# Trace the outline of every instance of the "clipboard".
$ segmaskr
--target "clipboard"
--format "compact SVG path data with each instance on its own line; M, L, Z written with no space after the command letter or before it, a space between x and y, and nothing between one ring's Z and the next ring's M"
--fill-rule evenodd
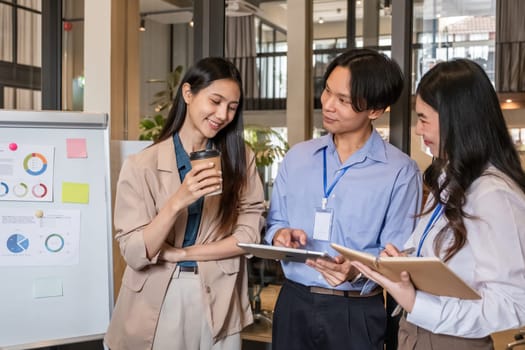
M249 253L261 258L268 259L280 260L304 263L308 259L315 259L320 258L331 259L331 257L325 252L314 251L301 249L297 249L284 247L250 243L237 243L238 246L245 250L245 252Z
M396 282L400 282L400 273L405 270L410 274L410 278L416 289L436 295L475 300L482 298L475 290L468 285L445 264L439 259L435 257L377 257L371 254L355 250L333 243L330 246L346 258L350 260L358 261L372 269L380 273L391 280Z

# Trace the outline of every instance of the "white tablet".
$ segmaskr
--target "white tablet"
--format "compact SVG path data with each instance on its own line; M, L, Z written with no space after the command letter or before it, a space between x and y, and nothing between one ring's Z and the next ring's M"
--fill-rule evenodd
M314 251L301 249L297 249L284 247L261 244L239 243L237 245L242 248L248 253L250 253L258 257L266 259L271 259L298 262L304 263L308 259L313 259L320 258L331 259L330 255L325 252Z

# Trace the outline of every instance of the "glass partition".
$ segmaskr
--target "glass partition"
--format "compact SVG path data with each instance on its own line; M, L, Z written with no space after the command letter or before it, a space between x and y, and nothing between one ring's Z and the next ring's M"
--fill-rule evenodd
M41 109L41 87L40 83L41 71L41 58L42 54L41 39L41 1L35 0L20 0L16 2L4 1L0 4L0 69L3 73L0 77L0 108L19 109Z
M82 111L84 98L84 0L63 0L62 43L62 110Z
M413 71L412 92L414 92L418 82L426 71L438 62L450 60L456 58L469 58L480 64L486 71L493 83L495 78L494 71L495 49L496 13L496 0L478 0L474 1L454 0L420 0L414 2L413 9L414 16L413 27Z

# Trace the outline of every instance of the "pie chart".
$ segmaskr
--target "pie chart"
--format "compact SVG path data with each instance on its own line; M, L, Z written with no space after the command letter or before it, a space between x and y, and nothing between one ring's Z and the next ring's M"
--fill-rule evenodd
M15 253L20 253L28 249L29 247L29 241L26 237L21 234L17 233L15 233L10 236L7 241L7 248L10 252Z

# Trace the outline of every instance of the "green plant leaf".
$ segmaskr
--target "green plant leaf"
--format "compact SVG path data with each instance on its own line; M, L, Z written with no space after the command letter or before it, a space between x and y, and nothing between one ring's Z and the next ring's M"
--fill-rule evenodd
M171 108L183 71L183 67L180 65L175 68L175 70L167 74L165 82L165 88L157 92L153 95L153 99L150 105L155 106L155 110L159 112L167 110ZM144 117L139 123L139 128L142 132L138 135L140 140L156 140L165 124L166 118L163 114L155 114L157 115ZM157 79L155 82L159 82Z
M283 157L289 148L287 141L283 138L281 134L269 127L254 125L247 125L244 130L245 143L253 150L256 156L256 163L257 167L264 167L273 164L278 158Z
M155 123L153 120L144 118L140 122L140 128L144 130L148 130L153 128L155 127Z
M166 119L165 119L163 115L159 114L158 114L153 117L153 118L156 124L159 126L163 127L165 124Z

